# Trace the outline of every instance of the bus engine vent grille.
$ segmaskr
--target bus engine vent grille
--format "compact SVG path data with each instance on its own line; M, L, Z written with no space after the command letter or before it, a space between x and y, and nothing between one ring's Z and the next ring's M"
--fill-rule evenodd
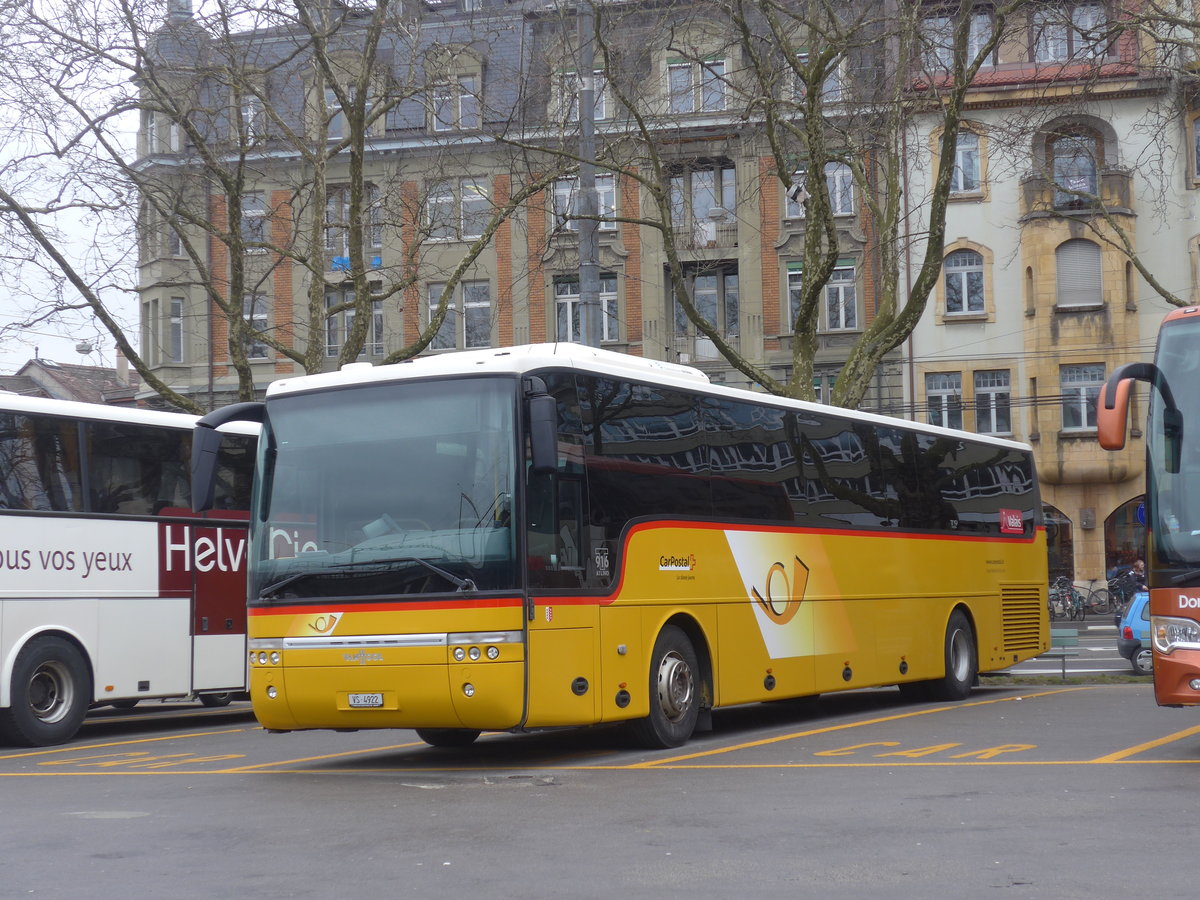
M1043 649L1040 641L1042 620L1044 615L1042 594L1038 585L1002 585L1001 590L1004 652L1037 651Z

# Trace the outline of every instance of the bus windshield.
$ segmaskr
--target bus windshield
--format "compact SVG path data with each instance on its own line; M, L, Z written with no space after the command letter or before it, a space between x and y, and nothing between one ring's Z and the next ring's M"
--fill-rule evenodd
M461 378L452 380L364 385L348 389L279 397L270 401L263 433L250 572L250 601L265 603L308 597L378 597L412 594L515 590L514 531L510 518L516 467L515 433L516 381L502 378Z
M1149 468L1147 497L1155 555L1161 566L1195 569L1200 567L1200 438L1194 431L1200 427L1200 392L1195 388L1200 381L1200 319L1181 319L1162 328L1157 356L1157 364L1181 414L1183 433L1172 435L1165 426L1166 418L1161 392L1151 390L1151 406L1147 432Z

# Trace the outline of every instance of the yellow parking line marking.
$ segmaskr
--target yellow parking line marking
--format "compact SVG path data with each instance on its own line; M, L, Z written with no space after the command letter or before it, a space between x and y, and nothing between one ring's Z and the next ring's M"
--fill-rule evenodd
M170 735L151 738L144 738L122 741L82 745L74 745L70 744L19 753L0 755L0 761L27 758L93 750L153 743L165 741L187 739L239 733L249 730L244 728L219 731L209 731L197 733Z
M1115 762L1121 761L1145 751L1166 745L1196 734L1200 734L1200 725L1188 729L1131 747L1127 749L1093 760L1098 763Z
M955 705L932 707L905 713L852 722L767 738L661 760L648 761L632 765L627 768L653 768L670 766L680 762L765 746L804 737L835 732L860 727L891 722L976 706L1038 698L1058 694L1090 689L1088 685L993 699L961 703Z
M403 744L369 748L288 760L283 760L211 771L215 774L240 774L277 766L292 765L310 762L325 761L358 756L369 753L411 748L425 745L423 741L419 741Z

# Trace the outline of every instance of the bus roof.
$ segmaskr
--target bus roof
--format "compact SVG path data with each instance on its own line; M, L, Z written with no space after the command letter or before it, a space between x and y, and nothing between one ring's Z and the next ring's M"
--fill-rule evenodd
M95 403L29 396L0 391L0 413L12 413L26 415L51 415L74 419L152 425L191 430L198 417L190 414L132 407L114 406ZM221 427L221 431L256 436L261 428L256 423L236 422Z
M961 439L1004 446L1030 452L1028 444L1001 438L944 428L904 419L786 398L775 395L712 383L704 372L694 367L639 357L573 343L561 342L441 353L382 366L364 362L345 365L339 371L282 379L269 384L266 393L267 401L287 395L362 385L419 379L480 374L519 376L547 369L564 368L689 390L707 394L815 412L895 427L900 426L933 434L955 435Z

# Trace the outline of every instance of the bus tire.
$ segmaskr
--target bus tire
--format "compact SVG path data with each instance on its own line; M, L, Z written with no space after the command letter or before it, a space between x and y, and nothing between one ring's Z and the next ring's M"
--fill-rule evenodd
M13 668L10 708L0 709L0 732L11 743L28 746L45 746L63 743L71 739L78 731L90 706L91 694L91 680L88 667L80 650L71 642L59 637L48 636L32 640L20 651Z
M434 747L445 748L459 748L466 747L474 743L481 733L479 730L446 728L434 728L430 729L418 728L415 732L424 742Z
M691 641L681 629L673 625L667 625L660 633L654 645L648 679L650 710L649 716L631 723L633 734L640 745L653 749L667 749L681 746L689 740L696 726L700 710L701 686L701 674L697 655Z
M219 692L217 693L208 693L199 695L199 700L204 707L213 708L228 706L232 701L234 696L233 692Z
M113 700L110 705L115 709L126 710L132 709L137 706L139 700L135 698L128 699Z
M962 700L970 694L978 672L977 655L973 630L967 617L961 610L956 610L950 617L947 627L944 646L945 672L943 678L929 682L933 699L947 701Z

